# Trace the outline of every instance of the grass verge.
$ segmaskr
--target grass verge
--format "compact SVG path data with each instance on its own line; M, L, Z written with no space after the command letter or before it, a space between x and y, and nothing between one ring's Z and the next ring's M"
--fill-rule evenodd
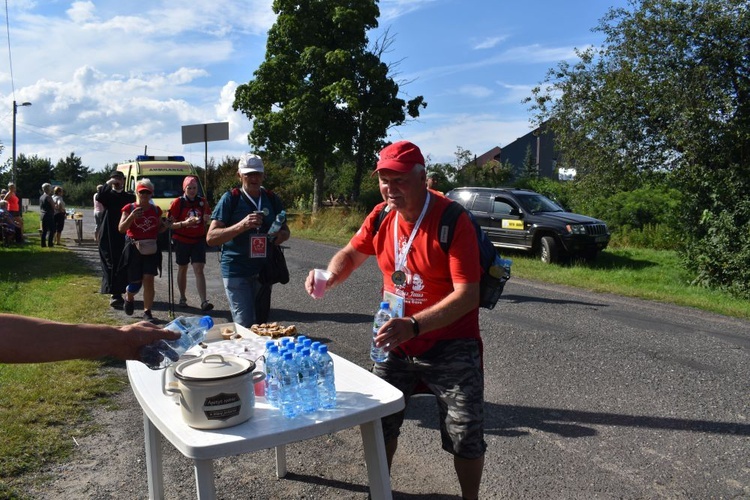
M123 389L128 382L121 376L102 369L104 361L69 361L54 363L10 365L0 363L0 474L0 498L24 498L18 478L25 473L39 470L44 464L57 462L66 458L75 445L74 437L89 433L93 428L87 417L92 405L106 403L111 395ZM99 282L76 256L63 248L42 249L38 237L31 237L27 245L0 249L0 311L40 317L71 323L114 323L107 314L108 306L106 297L97 293ZM26 228L38 226L38 214L37 218L25 218ZM28 332L29 342L34 342L34 332Z
M614 294L692 307L729 316L750 319L750 302L719 291L711 290L690 285L694 277L682 267L676 252L635 248L610 248L601 254L594 263L575 261L562 265L546 265L534 256L525 253L501 251L504 256L513 259L513 276L520 278L577 287L597 292ZM366 214L345 208L323 209L318 214L296 214L291 216L289 223L294 237L323 242L341 246L345 245L360 226Z

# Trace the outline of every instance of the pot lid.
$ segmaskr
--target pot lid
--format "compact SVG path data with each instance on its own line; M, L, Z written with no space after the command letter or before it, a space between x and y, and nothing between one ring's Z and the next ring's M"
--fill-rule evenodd
M178 379L185 380L216 380L230 378L243 375L252 371L255 367L255 363L249 360L232 355L216 354L210 354L206 356L181 363L175 367L175 375Z

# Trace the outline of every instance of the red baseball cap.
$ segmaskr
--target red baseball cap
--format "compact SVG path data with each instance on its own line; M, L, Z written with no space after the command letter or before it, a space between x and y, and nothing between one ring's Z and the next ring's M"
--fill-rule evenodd
M425 163L424 158L419 148L409 141L400 141L391 144L380 151L378 163L374 173L380 170L391 170L404 173L411 171L416 164L424 166Z

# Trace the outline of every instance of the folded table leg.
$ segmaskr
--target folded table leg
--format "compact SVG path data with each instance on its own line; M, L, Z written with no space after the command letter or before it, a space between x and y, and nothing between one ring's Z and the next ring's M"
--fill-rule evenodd
M360 425L364 449L370 487L370 495L373 500L392 500L392 494L390 478L385 450L385 445L380 418Z
M144 429L146 460L149 494L149 499L154 500L160 500L164 498L163 476L161 442L161 434L144 413Z

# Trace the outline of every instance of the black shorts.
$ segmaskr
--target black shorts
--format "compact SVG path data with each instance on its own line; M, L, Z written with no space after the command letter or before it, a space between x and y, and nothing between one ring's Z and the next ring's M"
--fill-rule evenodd
M127 268L128 283L138 282L142 281L142 276L146 274L155 276L158 275L158 270L161 263L161 251L151 255L142 256L132 243L126 244L127 260L126 262Z
M188 265L190 263L206 263L206 241L202 239L197 242L188 244L177 240L173 240L175 251L175 260L178 266Z
M486 449L483 430L484 381L481 363L479 342L473 339L454 339L440 342L419 357L404 357L392 351L385 363L376 363L371 371L403 392L406 405L419 382L423 382L437 398L442 444L443 449L461 458L474 459L482 457ZM382 423L385 442L389 442L399 436L405 412L403 411L383 418Z
M64 213L56 213L54 216L55 230L60 233L63 231L65 223L66 218L66 214Z

